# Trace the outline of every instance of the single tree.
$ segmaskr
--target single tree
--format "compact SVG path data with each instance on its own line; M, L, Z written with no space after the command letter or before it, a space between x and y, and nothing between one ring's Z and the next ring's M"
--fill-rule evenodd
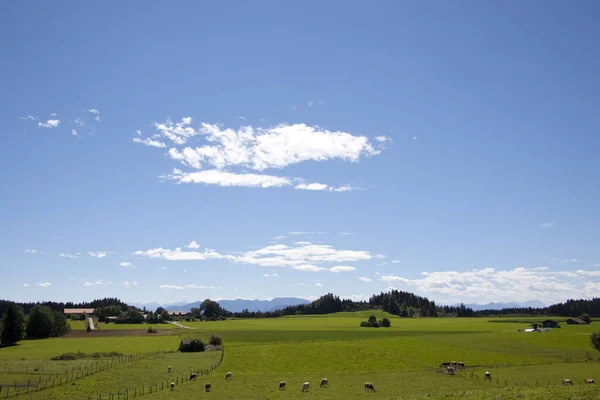
M593 333L590 336L590 341L593 348L600 352L600 331Z
M164 310L160 313L162 321L169 321L171 320L171 316L168 311L163 309Z
M585 313L584 313L580 316L580 320L581 319L585 321L589 324L591 323L591 318L589 314Z
M37 304L29 311L26 329L27 339L36 339L47 338L51 336L55 329L54 324L54 320L52 310L48 307Z
M391 322L390 319L386 318L383 318L380 323L381 326L384 327L389 327L391 326Z
M213 345L214 346L222 345L222 339L218 336L215 334L213 334L209 339L209 344Z
M161 315L163 313L164 309L163 307L158 307L156 310L156 314Z
M4 346L10 346L15 344L23 339L24 323L24 316L22 310L13 303L9 303L5 311L4 316L0 324L2 328L0 335L0 343Z

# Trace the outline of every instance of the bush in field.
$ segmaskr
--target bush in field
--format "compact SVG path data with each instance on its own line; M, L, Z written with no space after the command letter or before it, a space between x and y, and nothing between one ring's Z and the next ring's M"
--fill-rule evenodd
M391 322L388 318L384 318L380 321L380 325L383 327L389 327L391 326Z
M209 344L213 346L218 346L222 345L222 339L218 336L214 334L209 338Z
M58 311L53 310L48 307L37 304L30 311L27 319L26 334L28 339L39 339L62 336L70 332L70 327L64 314Z
M147 333L154 334L152 333L157 333L157 330L151 326L150 326L147 331Z
M22 310L13 303L9 303L9 304L0 323L0 343L4 346L11 346L22 340L24 335L24 316Z
M370 317L369 315L368 321L362 321L360 324L361 327L376 327L376 328L380 327L380 323L377 320L376 316L372 315Z
M178 349L178 351L183 352L201 352L205 351L205 346L204 342L200 339L184 340L186 339L182 340Z
M590 340L592 347L598 351L600 351L600 331L598 332L592 333L590 336Z

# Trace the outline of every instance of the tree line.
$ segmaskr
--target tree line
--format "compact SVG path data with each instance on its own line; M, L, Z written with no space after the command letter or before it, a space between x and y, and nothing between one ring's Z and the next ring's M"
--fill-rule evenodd
M45 305L37 304L30 308L28 313L25 315L23 308L15 303L9 303L6 307L2 318L0 321L0 346L10 346L14 345L25 338L30 339L42 339L52 337L58 337L67 334L71 329L65 316L62 311L56 311Z
M594 318L600 317L600 298L587 299L570 299L562 303L557 303L546 307L536 308L529 307L517 308L506 308L499 310L481 310L476 312L477 316L519 315L526 316L556 316L569 317L582 315L586 314Z

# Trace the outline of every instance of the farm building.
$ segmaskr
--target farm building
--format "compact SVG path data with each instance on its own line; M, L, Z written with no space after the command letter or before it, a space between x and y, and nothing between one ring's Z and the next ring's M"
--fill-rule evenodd
M67 315L75 315L86 314L90 315L94 313L94 308L65 308L64 310L64 314Z
M588 324L586 321L579 318L569 318L565 321L570 325L575 324Z
M558 326L558 322L554 320L546 320L542 322L542 326L545 328L557 328Z
M168 311L170 316L186 316L190 313L187 311Z

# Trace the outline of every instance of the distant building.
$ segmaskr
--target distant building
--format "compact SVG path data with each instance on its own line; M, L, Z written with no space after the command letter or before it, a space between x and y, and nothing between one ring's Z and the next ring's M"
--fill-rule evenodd
M587 324L589 323L584 320L579 318L568 318L566 321L568 325L575 324Z
M542 326L545 328L557 328L559 324L558 325L558 321L552 320L546 320L542 322Z
M65 308L64 310L64 314L67 315L71 315L86 314L90 315L94 313L94 308Z
M189 312L187 311L168 311L169 315L172 316L185 316L189 314Z

